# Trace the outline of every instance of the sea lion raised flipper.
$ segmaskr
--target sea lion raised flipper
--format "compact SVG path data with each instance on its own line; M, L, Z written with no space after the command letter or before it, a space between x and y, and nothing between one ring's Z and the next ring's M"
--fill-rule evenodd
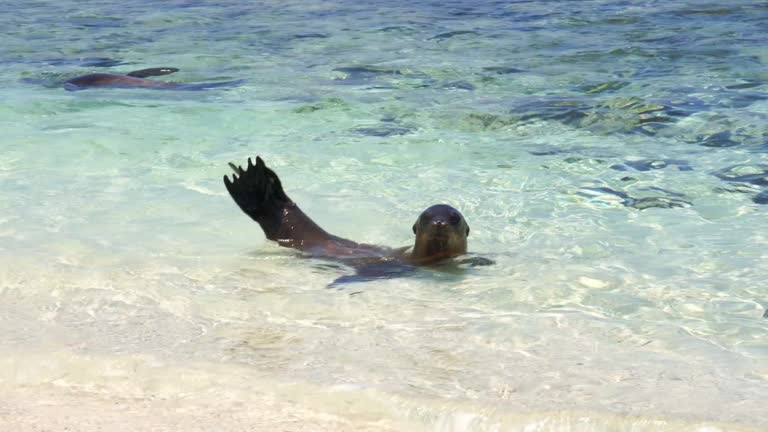
M228 176L224 176L224 183L229 193L244 213L260 224L268 239L277 241L282 221L283 209L294 204L283 190L279 179L273 171L266 167L262 159L257 156L255 165L248 159L247 171L231 163L229 165L235 173L231 182Z
M158 76L170 74L180 71L178 68L168 67L158 67L154 68L149 68L130 72L125 75L140 78L144 78L152 76Z
M257 156L255 166L249 157L247 169L229 163L235 174L232 181L224 175L224 183L229 193L244 213L248 215L260 225L268 239L275 241L282 246L290 247L302 250L310 250L317 248L332 250L338 247L357 247L357 243L331 235L322 229L299 208L284 192L280 181L275 172L266 167L262 159Z

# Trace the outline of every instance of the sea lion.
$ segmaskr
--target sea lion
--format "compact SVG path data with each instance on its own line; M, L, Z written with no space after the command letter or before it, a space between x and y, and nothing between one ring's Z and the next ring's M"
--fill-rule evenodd
M134 71L126 74L120 74L98 73L83 75L66 81L64 84L65 89L71 91L83 90L88 88L97 87L136 88L171 89L178 90L200 90L225 86L231 86L239 84L244 80L236 80L223 82L188 84L149 80L144 78L152 76L158 76L176 73L180 69L171 67L157 67Z
M411 272L414 266L429 266L439 264L467 253L467 239L470 229L464 217L458 210L447 204L432 205L421 213L413 226L415 245L397 248L359 243L333 235L325 231L300 209L285 193L277 174L267 167L261 158L257 156L255 166L250 157L246 168L229 164L235 173L231 180L225 174L224 183L229 193L241 210L258 223L269 240L275 241L281 246L297 249L311 256L340 260L355 267L358 275L353 278L343 277L335 282L359 281L400 275ZM489 259L477 258L465 261L471 265L482 265L493 264Z

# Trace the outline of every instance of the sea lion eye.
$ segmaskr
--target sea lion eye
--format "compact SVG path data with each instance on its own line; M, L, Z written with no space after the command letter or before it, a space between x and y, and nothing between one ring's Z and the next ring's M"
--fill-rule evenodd
M461 219L460 215L456 212L451 212L450 217L449 215L449 220L452 225L458 225Z
M417 231L417 224L414 224L412 228L414 233L415 235Z

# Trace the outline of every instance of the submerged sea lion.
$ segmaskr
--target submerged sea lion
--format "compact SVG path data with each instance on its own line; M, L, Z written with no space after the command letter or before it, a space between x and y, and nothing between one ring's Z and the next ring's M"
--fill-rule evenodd
M180 90L200 90L218 87L236 85L242 83L244 80L239 80L211 83L184 84L180 83L149 80L144 78L152 76L158 76L176 73L180 69L169 67L158 67L139 70L128 73L124 75L120 74L98 73L84 75L66 81L64 84L65 89L72 91L81 90L94 87L139 88L169 89Z
M308 216L285 193L278 177L257 155L255 166L249 157L246 169L229 163L235 173L232 180L225 174L224 183L229 193L241 209L261 226L267 238L283 246L300 250L312 256L341 260L355 267L358 274L354 277L342 277L335 283L366 280L401 275L412 271L414 265L435 265L465 254L467 250L467 239L470 229L462 214L454 208L445 204L433 205L422 212L413 226L415 241L413 246L395 248L359 243L333 235L325 231ZM493 264L490 260L476 257L465 262L474 265Z

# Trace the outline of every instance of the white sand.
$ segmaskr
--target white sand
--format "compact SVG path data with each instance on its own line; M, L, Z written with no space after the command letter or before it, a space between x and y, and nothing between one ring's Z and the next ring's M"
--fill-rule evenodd
M312 412L294 404L283 402L266 401L258 406L207 406L199 401L189 400L167 400L121 399L81 393L70 393L53 389L26 388L22 389L4 389L0 394L0 432L56 432L60 431L77 432L137 432L183 431L187 432L208 431L363 431L378 432L410 430L403 425L398 426L361 422L359 418L354 421L328 414Z
M251 431L292 432L309 431L370 432L417 431L454 432L474 430L495 430L551 432L559 431L580 432L598 431L711 432L755 432L759 430L743 426L706 423L684 423L673 421L607 416L572 412L550 413L544 416L521 416L510 422L488 423L479 420L477 416L458 413L441 418L432 427L393 423L387 420L368 421L352 414L349 418L309 410L305 407L291 402L277 402L264 399L264 403L247 406L243 404L206 404L201 400L180 399L174 400L124 399L85 393L72 393L62 389L37 387L0 390L0 431L5 432L182 432L230 432Z

